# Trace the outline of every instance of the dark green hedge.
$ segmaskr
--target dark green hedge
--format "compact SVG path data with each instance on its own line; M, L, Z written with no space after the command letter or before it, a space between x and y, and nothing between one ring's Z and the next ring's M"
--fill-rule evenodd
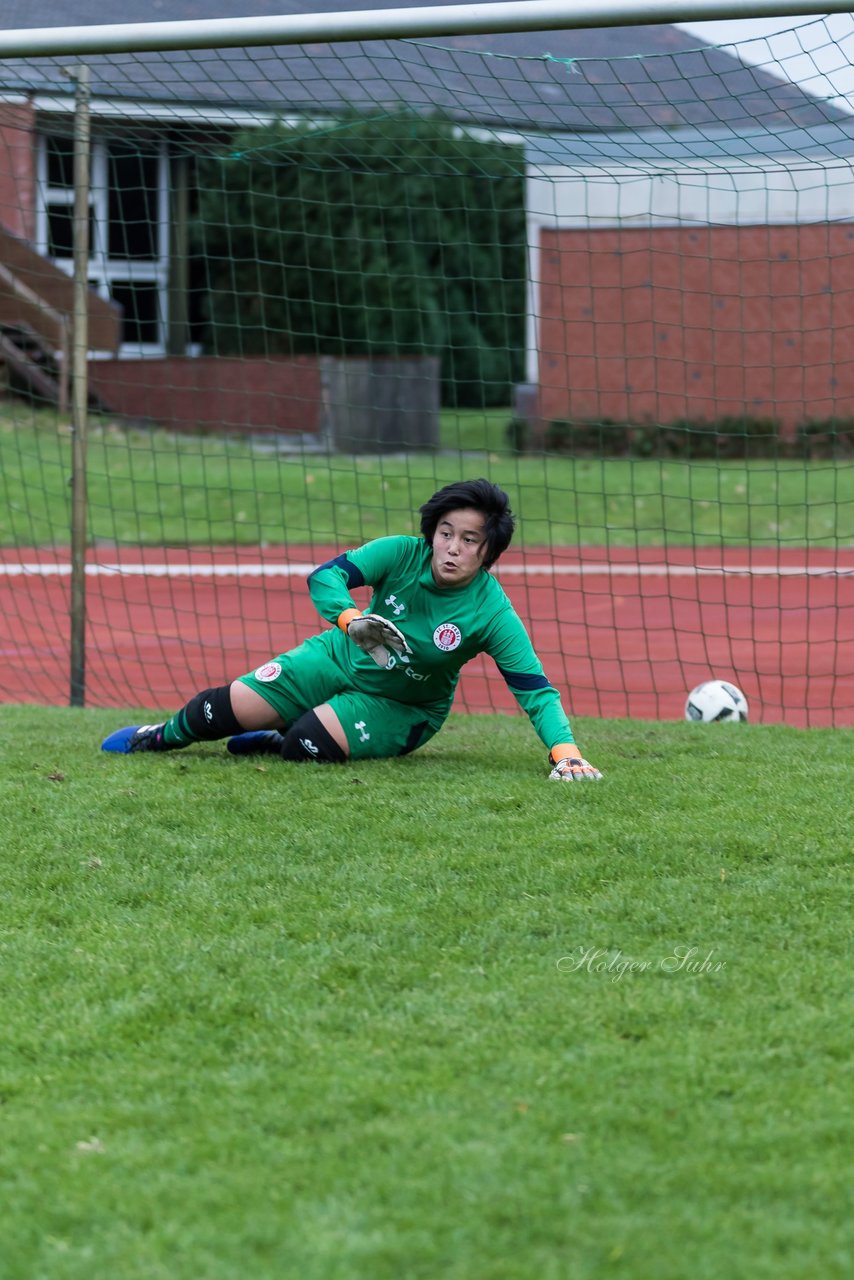
M725 416L710 422L679 420L666 424L553 420L534 430L524 419L513 418L508 425L507 438L510 447L519 452L538 451L585 456L641 457L700 459L801 458L854 457L854 420L812 420L799 426L794 434L783 432L775 419L744 416Z
M197 215L193 226L193 253L206 272L206 344L216 354L440 355L444 403L453 406L506 405L513 384L523 377L526 274L523 149L470 137L450 122L402 111L377 116L353 115L328 126L275 124L241 134L219 155L204 157L198 163Z

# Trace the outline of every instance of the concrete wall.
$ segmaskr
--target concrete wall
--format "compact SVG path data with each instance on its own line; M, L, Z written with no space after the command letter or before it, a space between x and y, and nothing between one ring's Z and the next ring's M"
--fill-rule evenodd
M383 357L341 358L325 356L320 361L323 408L322 430L331 447L345 452L391 451L412 448L439 448L440 362L438 357Z
M776 418L789 430L804 419L854 415L854 224L615 228L596 230L542 228L540 233L539 342L540 414L547 420L564 418L666 423L683 417L708 420L731 413Z

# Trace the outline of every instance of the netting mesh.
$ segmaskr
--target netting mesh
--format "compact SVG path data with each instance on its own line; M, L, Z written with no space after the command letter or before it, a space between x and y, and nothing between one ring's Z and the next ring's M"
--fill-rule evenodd
M86 693L88 704L170 708L197 688L231 679L318 629L303 579L317 562L376 535L416 531L418 506L442 483L484 473L509 490L520 530L497 571L574 714L680 716L687 689L713 675L742 686L757 718L815 725L854 723L854 360L853 124L830 77L818 97L672 28L86 57L92 80ZM0 699L61 703L68 698L70 556L68 362L73 236L74 84L67 57L4 63L0 101L0 352L5 372L0 409ZM511 709L512 698L484 661L465 671L457 709ZM802 55L831 39L821 19L800 31ZM837 28L840 76L849 63Z

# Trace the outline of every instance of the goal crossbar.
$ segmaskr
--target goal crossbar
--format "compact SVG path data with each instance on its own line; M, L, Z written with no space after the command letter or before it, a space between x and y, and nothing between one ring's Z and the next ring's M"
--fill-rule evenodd
M0 32L0 58L287 45L308 42L340 42L385 39L662 24L745 18L743 0L577 0L572 5L563 0L500 0L496 3L441 5L436 7L292 14L280 16L22 29ZM751 0L750 16L754 18L849 12L851 0Z

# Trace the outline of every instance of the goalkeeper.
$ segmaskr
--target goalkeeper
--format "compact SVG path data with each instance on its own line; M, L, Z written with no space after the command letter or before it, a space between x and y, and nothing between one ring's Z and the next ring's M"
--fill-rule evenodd
M329 763L407 755L435 736L448 717L461 667L480 652L490 655L549 752L550 778L557 780L598 780L602 775L581 756L556 689L547 680L524 626L495 577L488 572L511 542L515 522L505 492L491 482L483 479L453 483L439 490L420 508L422 537L388 535L320 565L308 578L310 595L320 615L335 625L229 684L200 692L165 723L118 729L102 743L104 751L125 753L177 750L193 743L229 737L228 750L236 755L273 754L287 761ZM368 613L357 608L350 592L367 584L374 589Z

